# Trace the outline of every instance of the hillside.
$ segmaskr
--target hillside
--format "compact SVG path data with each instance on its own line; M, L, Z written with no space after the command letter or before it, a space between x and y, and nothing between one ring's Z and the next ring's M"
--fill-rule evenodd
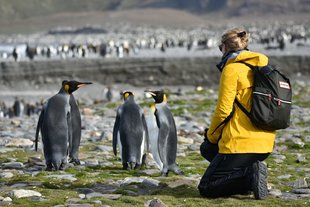
M21 33L25 33L49 29L59 26L79 26L87 24L91 24L102 25L108 23L112 24L126 22L124 23L169 26L194 26L204 24L211 24L216 25L233 21L244 22L267 21L265 22L296 20L305 22L310 11L310 1L304 0L276 0L272 1L264 0L257 1L253 0L172 0L86 0L29 0L25 1L15 0L0 0L0 25L1 29L0 34Z

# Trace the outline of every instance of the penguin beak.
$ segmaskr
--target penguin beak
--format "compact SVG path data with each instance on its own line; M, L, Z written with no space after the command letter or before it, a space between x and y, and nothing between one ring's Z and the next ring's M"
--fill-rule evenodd
M82 82L84 83L79 83L77 87L80 88L87 85L92 84L92 82Z
M152 97L156 97L156 93L155 93L152 91L145 90L144 92L151 95Z

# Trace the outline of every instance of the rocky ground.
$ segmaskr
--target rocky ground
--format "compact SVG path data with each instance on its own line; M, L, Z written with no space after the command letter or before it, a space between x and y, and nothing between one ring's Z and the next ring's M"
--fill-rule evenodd
M0 118L0 205L21 206L52 206L56 207L68 206L72 207L135 206L277 206L309 206L310 192L310 166L309 162L310 158L310 98L309 83L305 81L293 81L294 101L291 117L291 126L287 129L277 132L276 146L272 154L266 161L269 172L268 182L269 192L268 198L263 201L255 201L252 195L234 196L230 198L212 199L201 198L197 190L197 185L208 164L199 154L199 147L204 138L198 133L209 125L217 96L216 90L208 89L198 91L189 87L179 96L171 94L168 99L168 103L175 117L179 137L178 144L177 162L184 172L185 176L178 176L170 173L168 177L160 177L160 173L150 157L147 161L147 166L140 170L130 171L124 171L119 158L113 155L112 144L112 132L117 106L123 102L116 98L112 102L84 103L79 104L82 115L82 140L80 148L80 158L83 163L79 166L69 166L65 171L51 172L45 171L41 142L37 153L34 149L34 143L35 131L38 115L11 119L5 118ZM142 89L136 89L137 101L143 107L148 107L151 100L145 98L142 94Z

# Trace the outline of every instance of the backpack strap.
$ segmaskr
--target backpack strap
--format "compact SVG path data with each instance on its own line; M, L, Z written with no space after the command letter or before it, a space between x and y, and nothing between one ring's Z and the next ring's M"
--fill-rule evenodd
M251 116L250 117L250 112L248 112L246 108L239 102L237 98L235 98L235 101L234 101L241 110L250 118Z
M234 111L234 108L233 108L230 114L217 126L211 134L214 134L217 129L223 125L224 125L229 122L229 121L232 117L234 113L235 109ZM221 134L217 142L218 143L219 142L222 136Z
M234 101L241 110L250 118L250 112L248 112L246 108L239 102L237 98L235 98L235 101ZM242 61L237 61L237 63L241 63L246 65L247 66L251 69L252 69L253 71L255 66L252 65Z

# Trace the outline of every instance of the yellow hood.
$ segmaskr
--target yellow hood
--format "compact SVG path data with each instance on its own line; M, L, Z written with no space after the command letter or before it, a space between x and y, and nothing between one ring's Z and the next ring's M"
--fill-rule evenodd
M268 64L268 58L264 54L248 51L243 51L239 53L235 58L229 59L225 65L229 64L230 63L238 62L240 61L245 62L251 65L256 66L264 66Z

